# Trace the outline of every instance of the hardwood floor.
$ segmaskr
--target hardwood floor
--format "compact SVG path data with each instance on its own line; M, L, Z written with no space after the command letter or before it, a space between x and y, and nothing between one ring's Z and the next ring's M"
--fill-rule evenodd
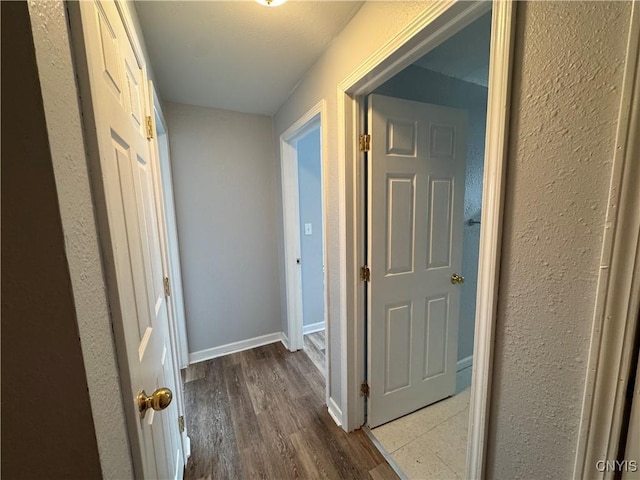
M326 350L325 345L325 331L319 331L304 336L304 350L307 355L326 379L326 373L325 354Z
M280 342L193 365L185 373L186 418L192 453L185 472L185 479L285 479L294 478L313 479L317 478L338 479L397 479L397 476L363 431L358 431L347 434L331 420L324 403L324 377L304 352L289 353Z

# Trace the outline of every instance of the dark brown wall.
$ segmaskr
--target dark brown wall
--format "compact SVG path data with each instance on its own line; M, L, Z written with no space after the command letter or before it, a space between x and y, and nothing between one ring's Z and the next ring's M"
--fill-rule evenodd
M80 345L64 243L27 5L23 2L1 2L1 24L2 66L1 117L1 188L2 193L1 220L2 242L1 254L2 400L2 473L4 478L101 478L101 472Z

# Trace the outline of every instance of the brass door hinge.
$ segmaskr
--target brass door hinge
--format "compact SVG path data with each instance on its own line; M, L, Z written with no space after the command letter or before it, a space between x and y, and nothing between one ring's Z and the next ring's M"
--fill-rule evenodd
M170 286L170 282L168 277L164 277L163 281L164 289L164 293L166 297L170 297L171 293Z
M150 116L146 116L145 121L145 125L146 129L147 139L151 139L154 138L153 126L152 117Z
M182 415L181 414L178 418L178 422L179 432L182 433L184 432L185 428L184 416Z
M365 265L361 267L360 274L360 279L365 282L370 282L370 268Z
M370 396L370 389L367 381L365 381L361 383L360 390L360 395L362 396L366 396L368 399Z
M369 134L361 134L359 138L359 143L360 151L362 152L366 152L370 151L371 145L371 135Z

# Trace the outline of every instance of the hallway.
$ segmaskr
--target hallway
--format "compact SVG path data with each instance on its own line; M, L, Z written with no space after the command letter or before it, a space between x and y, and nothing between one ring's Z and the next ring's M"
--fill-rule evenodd
M280 342L269 345L192 365L184 372L187 426L192 444L192 455L185 473L185 479L296 478L396 479L396 475L362 430L347 434L331 419L324 404L324 376L303 351L292 353L287 351Z

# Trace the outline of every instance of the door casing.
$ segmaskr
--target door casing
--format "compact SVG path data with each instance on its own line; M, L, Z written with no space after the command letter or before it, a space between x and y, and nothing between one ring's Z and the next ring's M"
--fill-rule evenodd
M467 458L467 478L481 478L484 466L489 409L492 360L500 255L509 105L515 8L515 2L496 0L492 4L481 2L437 2L429 7L410 25L368 59L338 85L338 135L341 237L345 240L341 245L340 268L343 302L340 309L342 372L341 370L343 427L349 431L362 427L365 417L365 399L360 396L360 385L366 373L365 342L366 323L365 286L358 277L359 267L365 263L365 187L363 179L363 155L357 152L357 135L364 132L365 97L387 80L491 9L492 23L483 198L473 368Z
M610 183L592 325L592 330L579 430L574 463L573 479L615 479L615 472L606 470L599 471L594 467L599 460L616 460L620 444L620 438L623 427L626 390L632 368L635 333L640 326L638 312L640 308L640 184L637 180L640 173L640 6L634 1L632 8L615 146L613 154Z
M165 272L168 272L171 294L167 299L169 308L168 316L170 345L174 362L173 368L176 379L180 387L174 394L179 416L185 417L185 408L184 391L180 369L188 367L188 351L180 265L175 218L174 200L172 188L168 139L168 131L158 95L152 81L149 81L150 102L153 112L152 116L155 135L152 144L158 163L158 169L156 181L156 191L160 193L156 201L159 214L158 222L160 229L161 250ZM190 439L184 422L181 434L183 462L185 466L190 455ZM161 142L165 144L166 158L161 152L160 146Z
M154 113L154 124L157 135L155 142L161 175L159 188L162 192L161 206L164 212L161 219L165 240L165 254L172 287L172 294L170 298L173 313L172 330L176 353L176 358L179 368L186 368L189 364L189 352L186 328L186 322L178 240L171 168L171 159L169 153L168 128L162 109L160 99L151 81L152 102ZM160 144L166 153L166 157L162 154Z
M323 264L327 266L326 255L327 234L326 227L326 171L326 129L323 124L326 117L326 102L323 98L283 133L280 137L280 149L283 222L285 288L286 303L287 335L282 334L285 345L291 352L303 349L303 326L301 269L297 261L301 256L298 180L298 161L296 141L315 128L320 127L321 163L322 217L323 247ZM324 317L326 339L330 334L328 316L327 280L328 269L324 268ZM326 379L330 379L330 362L329 343L327 340L325 350L325 363ZM326 401L330 406L330 381L325 381ZM335 418L335 411L330 407L329 411Z

